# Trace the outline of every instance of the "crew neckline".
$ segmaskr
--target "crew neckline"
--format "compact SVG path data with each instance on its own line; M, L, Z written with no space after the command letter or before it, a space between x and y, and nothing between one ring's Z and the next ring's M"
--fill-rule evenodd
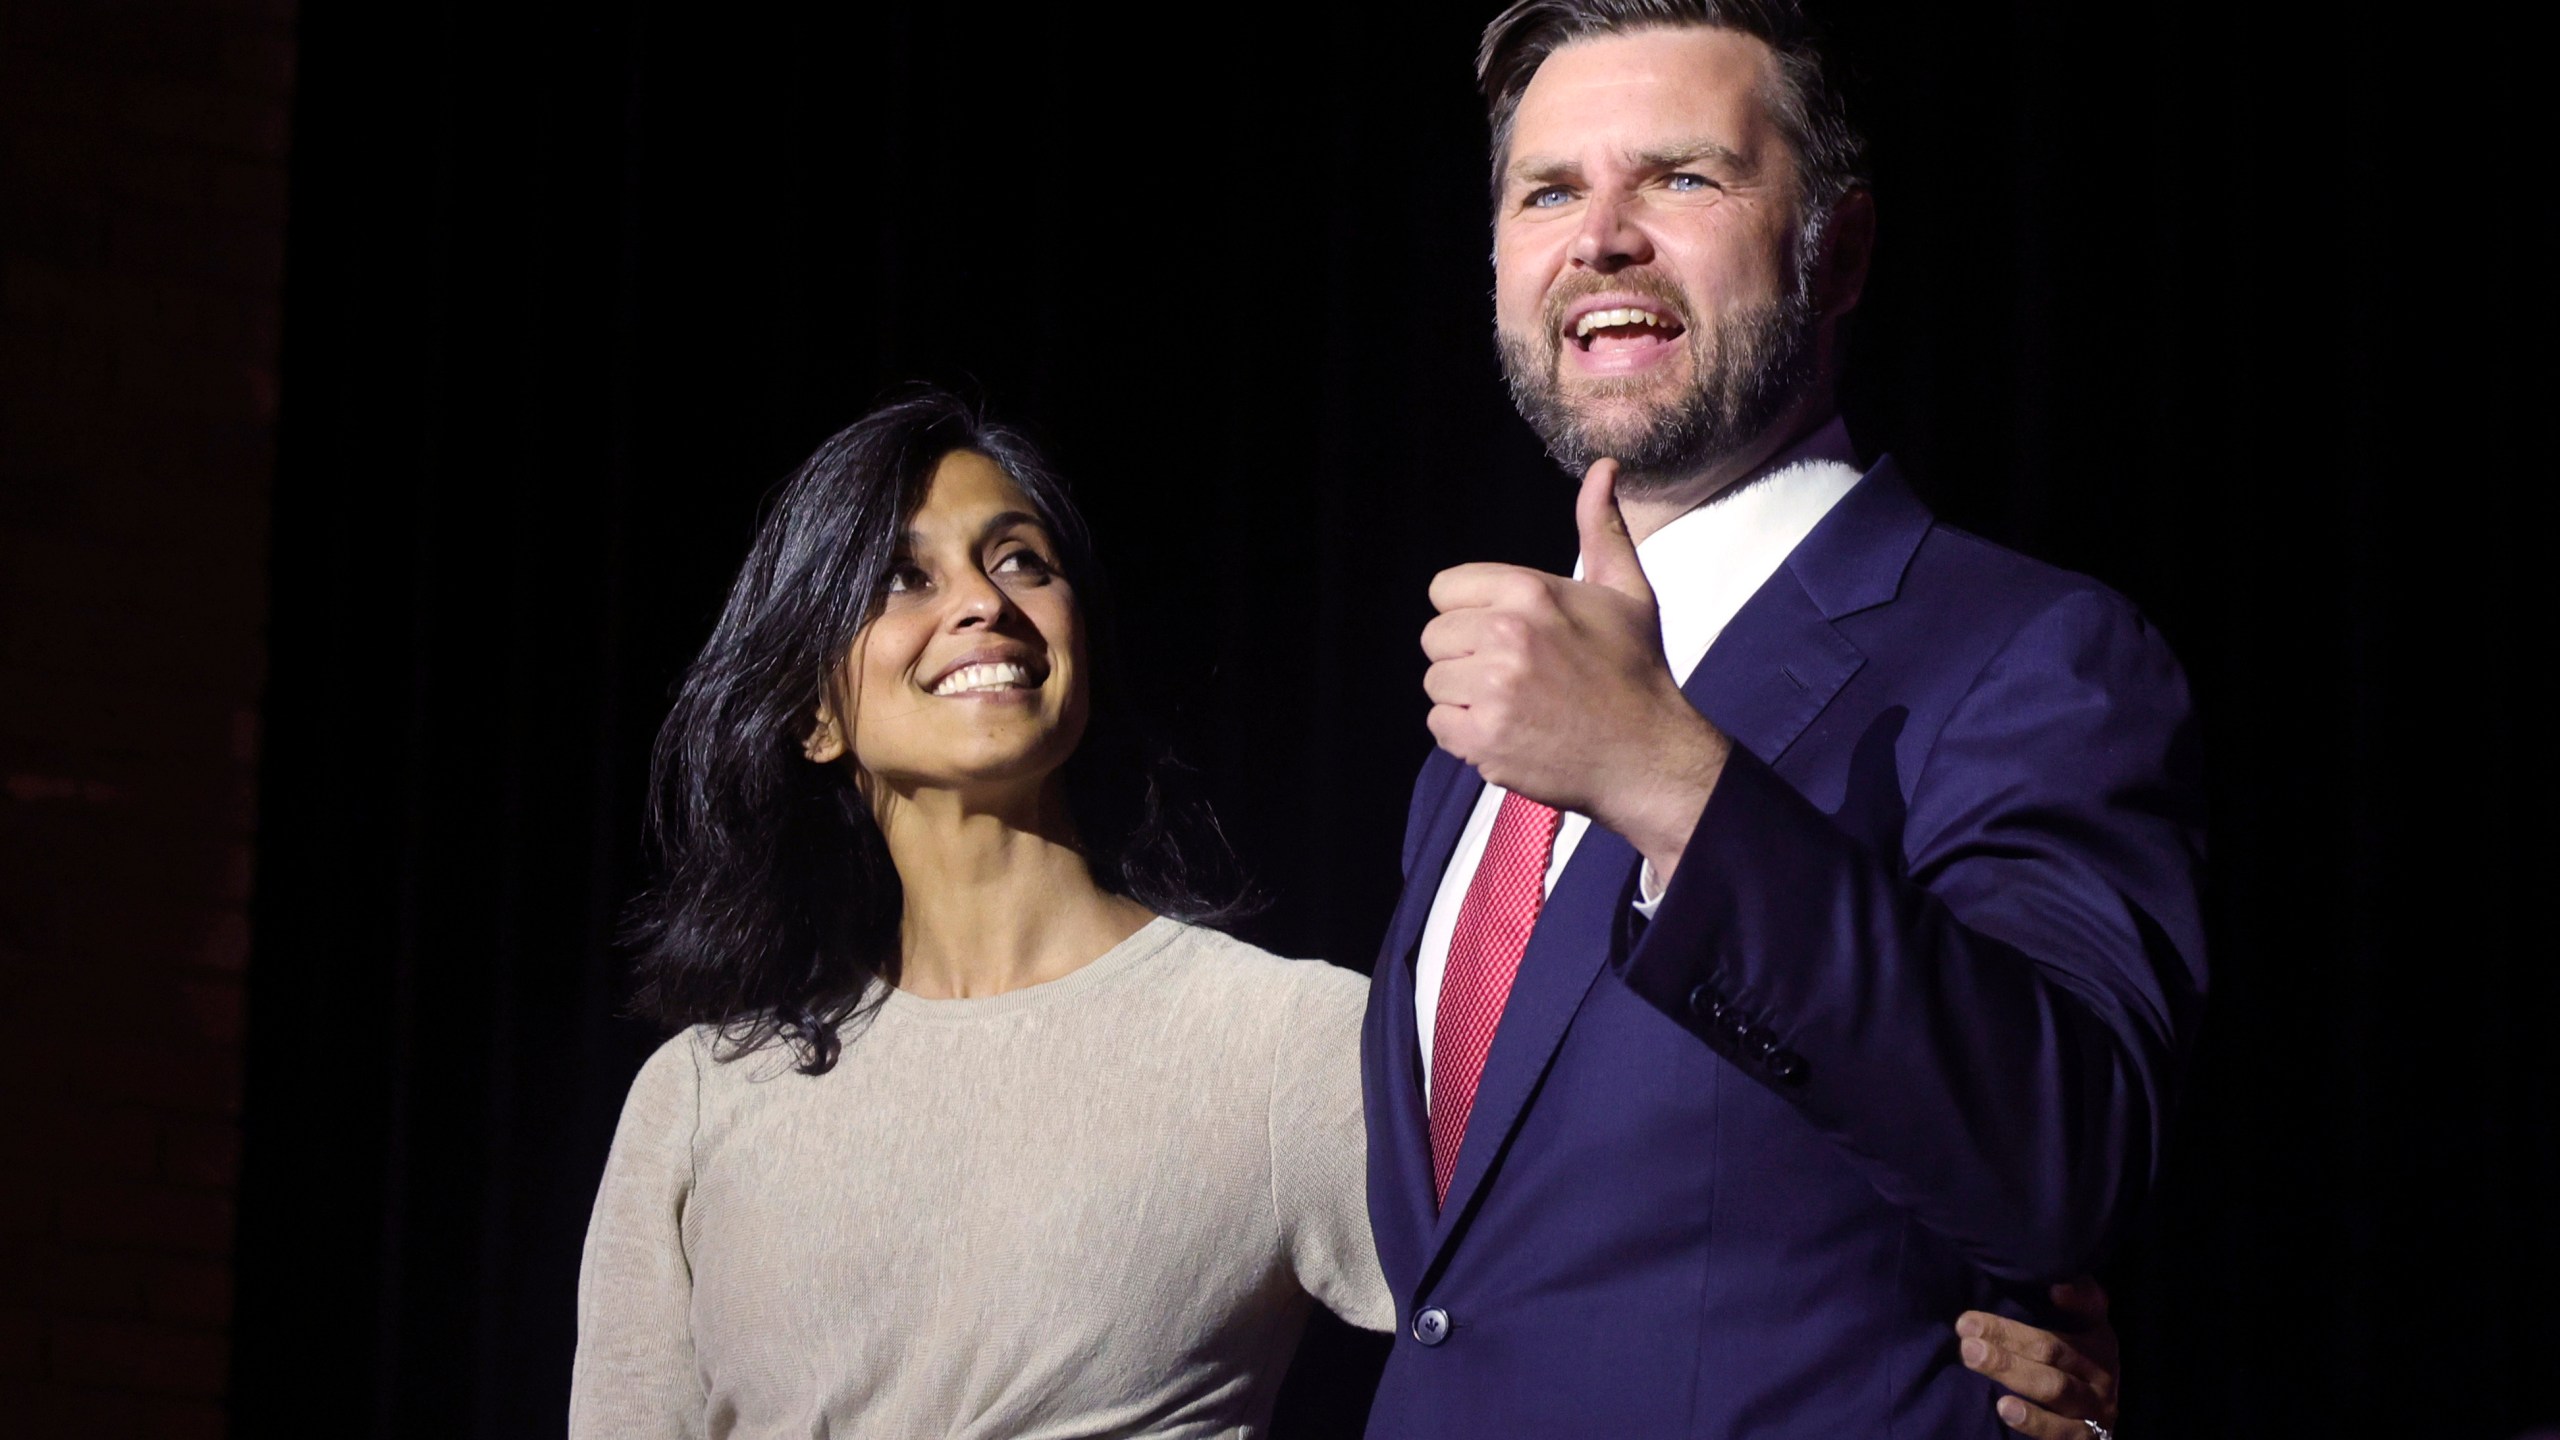
M1142 964L1164 950L1188 927L1171 917L1157 916L1095 959L1059 977L997 995L938 999L918 996L891 986L878 1013L909 1019L939 1022L974 1022L1073 999Z

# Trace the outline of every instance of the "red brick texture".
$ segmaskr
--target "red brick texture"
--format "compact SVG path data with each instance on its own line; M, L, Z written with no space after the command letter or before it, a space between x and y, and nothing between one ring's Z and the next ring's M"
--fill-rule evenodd
M292 0L10 0L0 14L0 593L0 989L16 1022L0 1059L0 1151L23 1159L0 1195L0 1433L214 1438L223 1434L249 889L290 111L295 56Z

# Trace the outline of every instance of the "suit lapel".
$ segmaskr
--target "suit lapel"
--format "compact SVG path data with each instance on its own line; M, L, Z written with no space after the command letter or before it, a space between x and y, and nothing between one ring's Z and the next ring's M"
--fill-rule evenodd
M1764 762L1774 764L1863 663L1863 656L1835 629L1789 568L1782 568L1750 600L1708 651L1682 689L1685 696L1736 744Z
M1430 756L1416 802L1431 807L1413 854L1407 857L1406 883L1372 973L1382 1028L1376 1035L1379 1063L1374 1069L1384 1090L1370 1104L1370 1122L1382 1131L1371 1151L1397 1168L1386 1191L1396 1197L1412 1243L1418 1248L1434 1229L1428 1121L1420 1079L1419 1040L1415 1016L1414 955L1443 875L1484 785L1479 773L1437 749ZM1382 1228L1387 1216L1375 1215L1372 1220Z
M1773 766L1863 664L1864 656L1835 628L1834 620L1890 601L1933 518L1911 493L1890 458L1880 460L1791 553L1786 562L1736 614L1682 687L1688 699L1738 745Z
M1434 1260L1444 1250L1554 1056L1573 1017L1608 959L1617 911L1624 902L1637 857L1619 836L1595 826L1587 829L1540 913L1504 1008L1469 1115L1449 1193L1441 1209L1432 1247Z
M1890 600L1932 519L1885 459L1852 489L1729 623L1682 688L1687 698L1738 744L1768 764L1777 761L1863 665L1864 656L1835 629L1833 619ZM1539 917L1499 1024L1469 1119L1448 1198L1437 1219L1423 1276L1438 1267L1589 991L1610 959L1639 858L1623 838L1596 826L1586 832ZM1412 1036L1410 955L1481 781L1469 767L1443 800L1441 812L1414 864L1378 975L1384 981L1392 959L1404 1007L1405 1078L1412 1079L1419 1044ZM1420 1157L1401 1191L1430 1206L1427 1121L1416 1080L1390 1110L1411 1125L1411 1135L1398 1135L1398 1152Z
M1417 804L1430 806L1430 816L1421 829L1416 846L1405 858L1406 881L1380 951L1374 973L1383 979L1391 968L1402 970L1409 984L1413 955L1448 863L1485 784L1477 771L1436 748L1425 760L1426 774L1417 788Z

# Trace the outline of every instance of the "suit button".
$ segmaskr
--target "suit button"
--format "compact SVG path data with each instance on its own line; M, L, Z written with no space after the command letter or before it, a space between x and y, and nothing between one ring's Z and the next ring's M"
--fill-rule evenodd
M1747 1047L1753 1031L1748 1021L1738 1014L1727 1016L1720 1022L1727 1040L1738 1048Z
M1448 1339L1452 1326L1447 1310L1436 1306L1422 1309L1412 1318L1411 1333L1416 1341L1425 1346L1438 1346Z
M1768 1068L1776 1079L1791 1086L1799 1086L1806 1082L1809 1067L1803 1058L1794 1052L1782 1048L1769 1055L1766 1061Z
M1707 1017L1721 1014L1724 1009L1723 997L1711 987L1701 983L1688 993L1687 1006L1693 1017Z
M1761 1027L1751 1027L1740 1038L1740 1042L1747 1053L1754 1057L1766 1060L1775 1055L1781 1048L1773 1032Z

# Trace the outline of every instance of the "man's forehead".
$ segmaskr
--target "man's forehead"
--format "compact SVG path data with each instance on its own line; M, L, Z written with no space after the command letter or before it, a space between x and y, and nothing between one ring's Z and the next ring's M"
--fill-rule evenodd
M1775 57L1758 38L1728 29L1693 26L1587 37L1562 45L1539 66L1523 93L1513 121L1512 150L1516 156L1564 156L1588 151L1595 143L1633 156L1670 146L1716 144L1732 155L1747 155L1766 138L1772 122L1768 98Z

